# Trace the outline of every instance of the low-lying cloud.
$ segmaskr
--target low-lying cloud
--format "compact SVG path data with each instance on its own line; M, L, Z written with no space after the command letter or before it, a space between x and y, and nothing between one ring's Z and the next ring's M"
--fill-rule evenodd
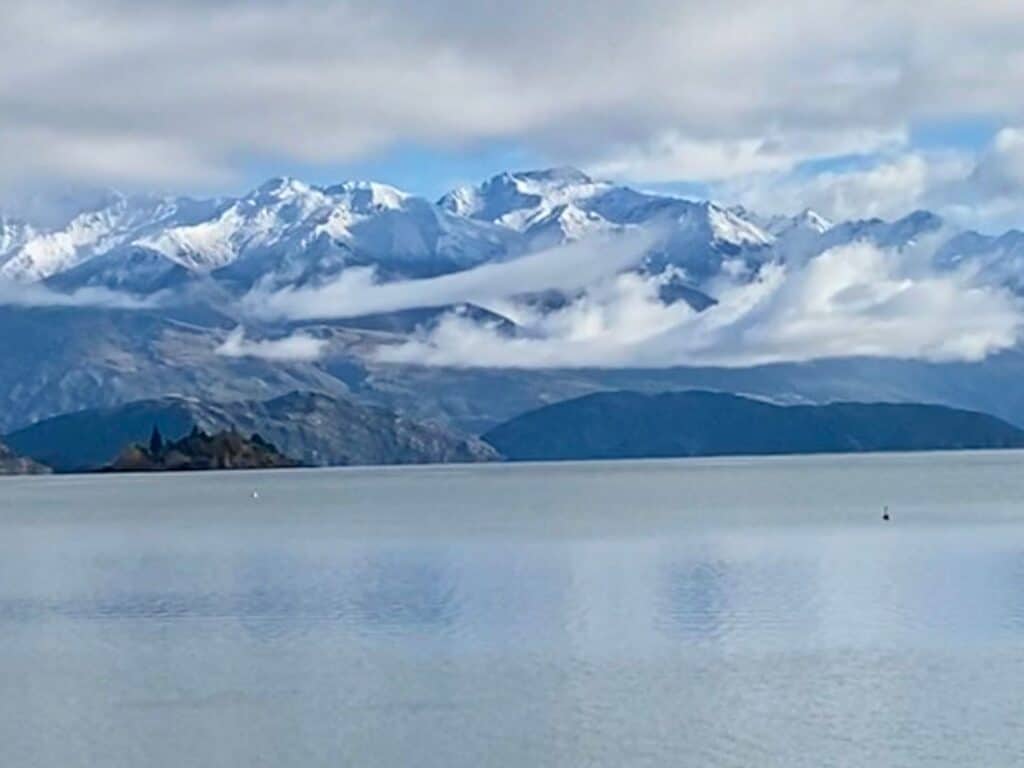
M160 306L164 297L159 294L146 297L139 297L101 287L84 287L71 292L61 292L51 289L40 283L26 283L0 278L0 306L35 307L63 307L137 310L150 309Z
M933 361L976 361L1015 344L1022 324L1021 304L1008 290L978 284L976 276L965 270L939 272L930 268L921 253L884 251L863 242L836 248L804 263L766 265L755 282L720 286L719 303L700 313L681 303L663 305L654 281L632 273L609 278L563 309L544 315L520 315L524 333L514 338L465 316L448 315L429 334L377 351L381 362L461 367L662 367L692 365L738 366L860 356L923 359Z
M299 332L286 337L274 339L247 339L243 326L237 326L215 350L216 354L232 358L253 358L278 362L309 362L319 359L327 346L327 341Z
M650 233L631 232L621 237L584 241L498 264L490 264L438 278L379 283L371 270L350 270L328 285L269 293L258 290L245 299L247 312L291 320L339 318L417 308L473 303L512 320L517 331L470 313L448 312L433 326L400 343L378 347L375 354L380 362L460 367L663 367L693 365L736 366L860 356L972 362L1016 344L1024 317L1019 299L1002 286L987 283L967 267L937 268L931 238L899 250L884 250L864 241L842 246L809 258L766 259L755 280L746 281L723 277L704 287L718 302L701 312L681 300L667 305L660 294L669 273L653 276L636 269L654 241ZM563 307L545 310L523 297L553 289L571 298Z
M553 289L567 291L582 289L606 276L620 272L640 262L659 236L657 226L606 237L595 237L499 263L489 263L475 268L428 279L379 283L373 268L349 268L335 280L322 286L291 288L273 291L262 286L243 299L243 308L251 315L267 318L310 319L343 318L422 307L441 307L464 302L483 304L509 296Z

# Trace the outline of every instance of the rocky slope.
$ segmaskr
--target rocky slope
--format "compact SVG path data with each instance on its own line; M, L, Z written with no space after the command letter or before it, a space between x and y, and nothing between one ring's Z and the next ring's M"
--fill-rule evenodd
M46 474L50 472L50 468L30 459L15 454L9 447L0 442L0 475L42 474Z
M176 441L164 442L158 431L154 431L154 436L148 445L133 444L125 448L112 463L105 467L103 471L120 472L191 471L253 469L272 469L297 467L300 463L283 454L272 444L256 433L247 438L234 431L226 431L211 435L195 428L189 434Z
M406 418L384 408L362 405L350 399L311 392L294 392L270 400L211 403L194 398L172 397L134 402L110 408L86 410L52 418L18 431L6 438L24 454L43 459L57 471L81 471L105 466L126 444L145 442L154 426L168 439L178 439L196 428L211 432L231 430L244 434L259 433L286 454L308 465L394 464L490 461L498 458L495 450L485 443L443 427Z

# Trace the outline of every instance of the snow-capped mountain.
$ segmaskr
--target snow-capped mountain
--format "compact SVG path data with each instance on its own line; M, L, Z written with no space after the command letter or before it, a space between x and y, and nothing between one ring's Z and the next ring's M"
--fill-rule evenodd
M975 232L962 232L949 239L937 252L936 261L940 267L956 267L966 264L980 275L985 283L1006 285L1019 294L1024 293L1024 232L1013 230L998 236L988 236Z
M506 227L523 234L534 248L548 246L625 228L657 224L703 240L735 249L765 247L775 239L752 221L735 212L710 203L697 203L679 198L644 193L603 181L596 181L576 169L560 168L551 170L500 174L478 186L458 188L439 199L439 206L454 213Z
M521 237L508 229L456 215L434 204L386 185L369 182L351 182L320 188L292 179L273 179L242 197L199 202L185 198L135 201L124 197L107 207L79 215L64 228L43 232L15 223L5 225L0 256L0 276L23 281L49 280L65 290L92 284L144 293L179 281L210 276L247 287L258 280L291 284L334 274L347 265L373 265L385 275L418 276L454 271L521 252Z
M279 287L327 280L348 267L374 267L380 279L417 278L449 273L600 235L644 228L658 234L642 270L690 290L705 291L712 280L748 281L768 262L806 259L832 247L861 240L887 248L901 248L928 237L939 239L937 260L947 266L968 260L987 276L1020 290L1024 284L1024 235L1010 232L999 238L952 231L938 216L922 210L892 222L874 219L833 223L810 209L793 216L762 216L747 209L645 192L590 177L574 168L499 174L476 186L459 187L433 202L384 184L357 181L317 187L292 178L275 178L239 197L215 199L132 197L111 193L95 195L78 209L62 201L74 214L43 223L0 217L0 278L26 282L45 281L61 291L99 285L142 295L199 281L213 282L235 295L258 283Z
M547 401L605 387L639 387L657 391L685 386L723 387L789 399L918 399L988 410L1024 420L1024 398L1014 386L1024 368L1024 354L1012 349L994 363L937 367L931 363L855 361L753 368L620 374L611 369L578 377L553 370L529 372L395 368L374 355L384 346L405 344L422 332L455 333L472 323L496 329L519 345L548 333L602 332L610 320L632 332L649 317L689 317L686 304L712 325L716 306L724 307L771 263L799 275L799 263L834 247L860 241L898 250L921 243L939 268L974 270L982 281L1024 292L1024 232L993 236L956 231L932 213L918 212L892 222L878 219L831 222L813 211L770 217L737 207L640 191L564 169L498 175L477 186L461 187L434 202L373 181L316 186L293 179L273 179L240 196L206 200L97 194L79 202L63 200L59 216L0 216L0 281L43 282L57 292L99 286L161 299L128 309L96 292L84 293L82 302L0 303L0 330L5 362L0 368L0 428L10 429L56 413L172 393L198 394L211 400L264 399L300 388L362 397L420 417L452 420L474 430ZM353 268L373 268L379 281L426 278L530 256L532 266L567 256L567 271L579 269L571 254L602 258L601 249L546 249L592 237L637 231L657 234L640 259L599 271L595 281L517 288L492 306L467 295L420 307L412 299L396 310L367 310L361 317L291 314L287 321L252 313L238 297L266 301L265 288L308 286ZM297 330L327 345L318 360L274 358ZM257 353L230 357L219 352L242 319ZM274 354L258 352L268 338Z
M577 239L620 223L597 212L594 203L616 187L606 182L596 182L578 170L569 167L550 170L500 174L475 187L461 187L443 196L438 202L439 207L457 215L499 225L523 234L537 246L551 245L567 240Z
M916 211L904 217L891 222L876 218L872 219L841 222L836 224L823 233L819 246L821 250L857 241L866 241L883 248L903 248L928 236L940 235L945 226L942 218L928 211Z
M20 228L20 237L0 241L0 277L26 282L43 280L60 275L107 255L187 222L200 222L209 218L219 206L216 201L204 202L181 198L131 197L115 195L104 200L103 207L78 213L65 224L49 229L38 228L23 222L15 226Z
M528 251L643 226L660 232L659 243L648 256L647 270L659 274L669 267L683 270L696 287L721 272L726 265L736 274L751 275L767 257L776 238L743 212L708 202L697 202L676 197L651 194L593 179L575 169L563 168L551 170L500 174L475 187L461 187L440 198L439 206L454 213L506 227L524 235Z

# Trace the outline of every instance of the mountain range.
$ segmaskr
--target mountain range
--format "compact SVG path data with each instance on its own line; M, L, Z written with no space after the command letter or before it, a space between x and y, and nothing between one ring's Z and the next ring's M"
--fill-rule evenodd
M319 186L279 177L237 197L205 199L100 193L46 216L0 217L0 434L10 434L61 414L116 408L135 402L193 402L214 410L243 402L253 408L294 392L316 393L331 402L378 409L462 440L537 407L599 391L625 389L648 393L695 387L750 394L782 403L821 403L837 400L929 402L984 411L1024 425L1024 396L1016 385L1024 369L1024 353L1013 345L979 362L835 354L821 359L723 367L664 365L568 366L554 362L533 368L395 362L380 353L428 335L452 317L494 329L513 341L535 337L529 318L552 317L574 302L585 309L591 287L582 281L521 292L502 302L432 299L371 311L349 311L341 299L306 319L251 311L263 298L281 292L304 302L302 291L333 286L342 276L372 272L374 285L418 285L433 278L481 273L478 268L514 264L528 256L557 267L567 245L648 232L641 258L608 271L634 275L667 307L679 305L698 314L716 306L732 286L753 284L772 266L805 263L836 247L863 242L898 251L929 243L929 268L937 272L969 268L983 283L1020 294L1024 288L1024 232L993 235L959 230L926 210L892 221L873 219L833 222L810 209L791 216L765 216L740 207L641 191L592 178L573 168L499 174L479 184L456 188L434 202L373 181ZM293 353L296 334L311 353ZM269 437L281 446L295 447L280 433ZM607 258L597 247L589 259Z
M643 192L591 178L572 168L496 175L480 185L457 188L433 202L375 182L347 182L331 186L314 186L289 178L274 178L241 197L203 200L122 195L114 192L90 200L90 208L42 223L0 216L0 277L23 282L41 282L63 291L100 286L143 296L165 289L205 283L235 295L255 285L292 286L321 282L355 266L372 266L384 279L413 278L452 273L485 263L500 261L602 234L656 226L665 233L645 257L644 271L679 277L695 290L725 272L732 277L751 276L764 261L809 253L863 238L884 246L902 246L943 226L939 217L921 211L891 223L876 219L835 224L810 209L792 217L758 215L742 208ZM967 256L989 264L1024 257L1024 236L1013 232L998 238L962 232L942 255L948 261Z

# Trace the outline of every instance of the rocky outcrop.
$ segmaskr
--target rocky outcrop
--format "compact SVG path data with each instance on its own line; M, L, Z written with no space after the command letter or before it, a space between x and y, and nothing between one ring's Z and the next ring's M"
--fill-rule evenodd
M17 455L1 442L0 444L0 475L41 474L47 474L51 471L50 468L31 459L23 457Z
M242 469L263 469L297 467L300 463L281 453L275 446L256 434L247 439L236 432L227 431L211 435L196 428L181 440L165 442L158 430L154 430L148 446L133 444L124 449L115 461L104 469L115 472L189 471Z
M144 443L155 425L169 439L184 437L195 427L210 433L233 430L242 434L258 433L274 443L283 453L309 465L346 465L474 462L498 459L496 451L486 443L437 424L408 418L381 407L362 404L350 398L317 393L296 391L267 401L212 402L177 396L132 402L110 408L81 411L47 419L8 436L8 442L22 454L31 456L63 472L93 470L108 465L128 443Z

